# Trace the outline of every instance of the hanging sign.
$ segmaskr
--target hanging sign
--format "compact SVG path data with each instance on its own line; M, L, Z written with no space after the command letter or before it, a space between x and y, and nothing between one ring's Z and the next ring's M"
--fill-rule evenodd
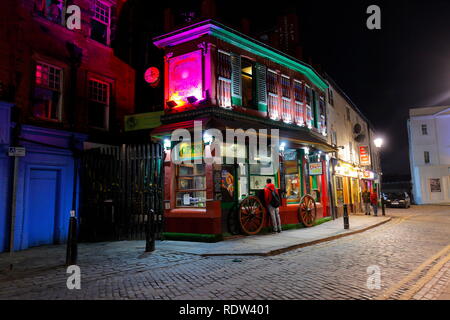
M368 146L360 146L359 149L360 165L365 166L366 166L370 165L370 161L369 148Z
M160 73L158 68L154 67L150 67L145 71L144 76L145 81L151 85L153 87L157 86L159 82L160 78Z
M373 171L367 170L362 170L364 171L360 172L360 178L363 179L370 180L374 180L375 178L375 173Z
M309 174L312 175L321 175L323 174L322 163L323 162L317 162L313 163L309 163Z

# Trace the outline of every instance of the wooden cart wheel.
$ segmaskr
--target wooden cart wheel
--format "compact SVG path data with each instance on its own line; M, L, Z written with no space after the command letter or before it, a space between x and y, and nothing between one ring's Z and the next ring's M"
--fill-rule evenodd
M250 235L254 235L260 232L264 224L266 212L266 210L261 202L257 197L253 196L249 196L242 201L239 206L238 213L239 222L242 230L245 234Z
M317 210L316 203L314 199L311 195L306 195L300 200L299 211L300 221L307 227L312 227L316 219L317 214Z

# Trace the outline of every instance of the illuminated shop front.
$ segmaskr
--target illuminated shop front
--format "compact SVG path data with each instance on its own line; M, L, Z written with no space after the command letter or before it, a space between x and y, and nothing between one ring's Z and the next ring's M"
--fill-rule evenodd
M362 207L361 202L361 190L359 180L359 173L360 169L348 163L342 161L338 161L334 169L335 174L334 179L336 205L338 209L338 215L342 215L343 211L343 205L347 203L348 207L349 213L355 213L360 212Z
M299 208L306 195L310 195L315 205L318 219L330 215L328 179L329 163L327 154L336 150L326 142L326 114L324 98L327 85L311 67L214 21L208 20L172 32L154 39L155 45L165 50L165 109L161 121L162 125L152 131L152 138L164 141L166 151L165 168L165 232L171 233L221 235L230 233L230 219L243 202L252 197L261 199L261 193L269 177L282 193L281 218L283 225L296 225L300 223ZM233 141L224 140L219 154L215 146L217 135L225 138L229 129L236 130L242 129L246 136L241 148ZM266 156L250 152L252 139L259 142L262 137L267 140L269 149ZM181 142L171 135L179 128L184 134ZM265 219L264 227L270 226L270 219ZM187 133L191 140L183 139Z

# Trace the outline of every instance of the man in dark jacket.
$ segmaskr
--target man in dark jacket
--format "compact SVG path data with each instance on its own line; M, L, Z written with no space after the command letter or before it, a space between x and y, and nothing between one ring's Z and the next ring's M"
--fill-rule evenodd
M362 193L362 198L364 206L365 212L366 215L370 215L370 193L367 189L363 189L365 190Z
M271 216L273 227L273 231L276 232L280 233L282 231L281 227L281 223L279 211L279 207L274 208L271 204L272 200L272 192L275 192L277 196L278 194L278 199L280 199L279 195L278 190L275 189L275 185L273 184L271 179L270 178L266 180L267 184L264 189L264 197L266 204Z

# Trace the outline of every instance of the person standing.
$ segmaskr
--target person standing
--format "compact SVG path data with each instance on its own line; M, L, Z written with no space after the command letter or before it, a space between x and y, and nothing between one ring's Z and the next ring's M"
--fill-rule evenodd
M374 216L377 216L378 203L377 192L375 188L374 190L370 195L370 202L372 206L374 212Z
M371 196L369 191L365 188L363 192L362 193L362 198L364 206L365 214L366 215L370 215L370 196Z
M278 190L275 189L275 186L270 178L266 180L267 183L264 189L264 197L266 205L270 213L273 226L273 231L279 233L282 231L281 227L281 223L279 211L279 207L281 204L281 199L279 195Z

